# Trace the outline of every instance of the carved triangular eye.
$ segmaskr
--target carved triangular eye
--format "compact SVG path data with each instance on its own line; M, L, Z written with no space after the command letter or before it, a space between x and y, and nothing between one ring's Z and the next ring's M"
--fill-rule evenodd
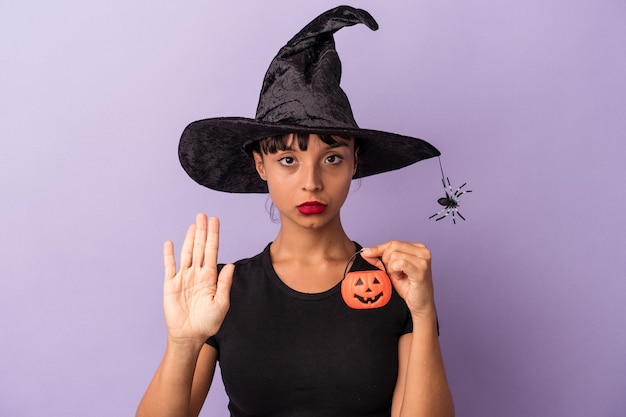
M376 284L380 284L380 281L376 278L375 277L373 283Z
M363 285L363 282L361 278L359 278L357 282L356 281L355 286L362 285Z

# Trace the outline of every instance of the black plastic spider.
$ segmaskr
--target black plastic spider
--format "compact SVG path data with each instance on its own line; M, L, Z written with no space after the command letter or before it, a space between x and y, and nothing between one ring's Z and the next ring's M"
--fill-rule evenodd
M473 192L470 190L461 190L466 186L467 182L459 187L453 193L449 178L447 176L444 181L442 176L442 181L446 197L439 198L437 202L445 208L441 210L429 217L429 219L436 217L436 221L442 220L451 213L454 224L456 224L456 219L455 215L458 215L463 221L465 219L458 209L459 205L459 199L462 194ZM446 185L446 179L447 181L447 188Z

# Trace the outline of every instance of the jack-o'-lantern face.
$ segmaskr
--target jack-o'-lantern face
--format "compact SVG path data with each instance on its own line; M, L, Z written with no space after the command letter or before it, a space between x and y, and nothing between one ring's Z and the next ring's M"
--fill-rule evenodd
M390 279L384 271L380 270L370 270L366 271L358 271L347 273L343 281L341 289L344 302L350 307L354 309L370 309L379 308L385 306L391 298L392 286Z

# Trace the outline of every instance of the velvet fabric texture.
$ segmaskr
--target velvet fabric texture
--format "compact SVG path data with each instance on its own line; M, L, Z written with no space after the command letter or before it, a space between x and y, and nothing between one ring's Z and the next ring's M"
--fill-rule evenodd
M193 122L184 129L179 146L179 159L186 172L198 183L215 190L238 193L267 193L266 183L258 176L250 153L247 149L252 142L271 136L293 133L327 134L360 139L359 162L354 179L401 168L424 159L440 155L439 151L430 143L417 138L379 131L359 128L354 118L348 98L340 86L341 72L341 62L335 48L334 33L343 27L362 23L374 31L378 29L377 23L367 11L346 6L340 6L324 13L313 20L289 41L278 53L270 65L264 79L255 118L233 117L212 118Z

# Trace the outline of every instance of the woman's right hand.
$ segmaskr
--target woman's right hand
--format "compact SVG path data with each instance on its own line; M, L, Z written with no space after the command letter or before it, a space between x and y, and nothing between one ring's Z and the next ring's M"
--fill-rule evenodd
M201 345L207 338L216 334L222 323L230 305L230 291L234 269L234 265L230 264L224 266L218 276L217 261L219 234L219 220L212 216L209 220L205 214L197 214L195 223L189 227L181 250L180 267L177 273L173 242L169 241L164 244L164 263L165 271L164 294L164 310L169 342L185 344L193 343Z

